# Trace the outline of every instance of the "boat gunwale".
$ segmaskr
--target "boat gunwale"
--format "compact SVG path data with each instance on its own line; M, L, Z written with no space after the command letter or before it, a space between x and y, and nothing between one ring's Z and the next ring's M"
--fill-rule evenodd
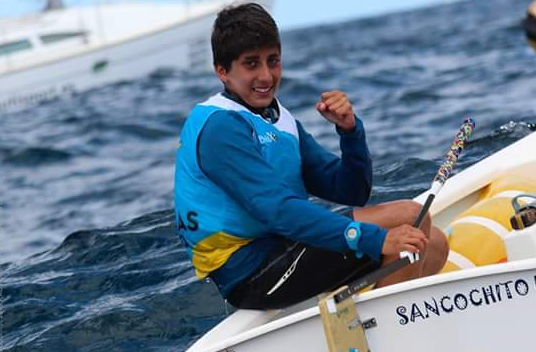
M453 204L488 185L500 175L509 172L516 171L532 164L536 165L536 157L531 157L529 153L523 153L523 146L533 144L536 148L536 131L531 133L502 149L470 166L447 180L441 191L430 208L430 213L432 217L446 209ZM429 189L413 199L422 205L430 192ZM466 178L470 178L469 182L456 182L462 175ZM507 158L514 153L517 158Z

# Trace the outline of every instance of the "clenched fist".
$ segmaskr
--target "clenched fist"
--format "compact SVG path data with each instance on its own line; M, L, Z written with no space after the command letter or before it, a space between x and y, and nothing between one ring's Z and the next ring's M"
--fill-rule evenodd
M354 111L351 102L349 101L346 93L338 91L323 92L321 95L320 101L316 103L315 107L320 114L329 121L335 124L340 128L347 131L352 130L355 126Z
M407 251L413 253L421 252L425 250L428 240L424 233L421 230L406 224L388 230L382 249L382 254L389 255L399 254L400 252Z

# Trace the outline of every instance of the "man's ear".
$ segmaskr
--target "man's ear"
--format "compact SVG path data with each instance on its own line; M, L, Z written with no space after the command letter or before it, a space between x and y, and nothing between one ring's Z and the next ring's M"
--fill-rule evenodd
M227 82L227 70L221 65L217 64L216 66L215 64L215 72L219 78L222 83L226 84Z

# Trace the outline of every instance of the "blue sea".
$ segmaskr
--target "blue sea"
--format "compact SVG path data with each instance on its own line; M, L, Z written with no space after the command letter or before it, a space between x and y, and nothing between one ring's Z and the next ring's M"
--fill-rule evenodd
M197 281L174 228L173 205L174 155L182 125L192 105L219 91L221 83L211 74L196 75L161 67L142 79L115 83L66 98L49 101L27 110L0 114L0 350L12 352L73 352L182 351L229 314L213 283ZM414 196L426 190L464 117L476 119L476 131L459 163L459 171L536 130L536 55L527 44L521 25L530 0L481 0L449 3L424 9L282 32L284 76L279 97L321 144L338 154L338 138L333 127L316 113L313 107L321 92L334 89L346 90L365 126L374 164L374 186L370 204ZM334 204L321 203L336 210Z

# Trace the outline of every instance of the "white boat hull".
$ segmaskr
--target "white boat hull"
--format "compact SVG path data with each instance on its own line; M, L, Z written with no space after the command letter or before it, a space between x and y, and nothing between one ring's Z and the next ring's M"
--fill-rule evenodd
M210 29L215 16L206 16L201 18L149 35L114 45L107 46L41 65L0 76L0 109L11 109L31 104L43 100L90 89L107 83L139 78L147 75L158 68L165 67L193 71L207 70L210 65L211 50L209 40ZM99 70L98 65L104 66Z
M536 305L536 259L486 267L417 280L363 294L356 301L361 320L375 319L378 326L365 330L371 352L409 351L414 352L472 352L479 351L494 352L505 351L528 352L534 350L531 339L534 328ZM328 352L318 307L311 308L265 325L249 333L257 336L220 349L237 352L266 352L281 351L304 352Z

